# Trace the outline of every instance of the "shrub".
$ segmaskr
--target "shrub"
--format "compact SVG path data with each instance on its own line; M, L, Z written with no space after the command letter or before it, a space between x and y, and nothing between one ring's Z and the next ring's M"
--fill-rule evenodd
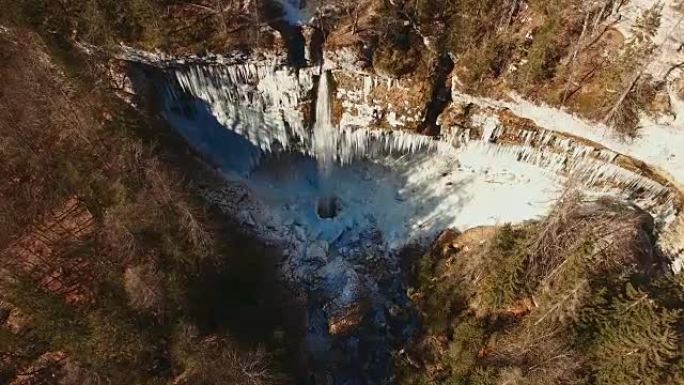
M419 65L420 59L419 51L415 48L403 49L389 44L385 44L377 48L373 55L373 66L377 71L391 75L395 77L401 77L413 73Z
M184 372L177 384L198 385L214 385L233 384L256 385L274 385L284 382L281 374L273 370L273 364L270 357L264 350L260 349L245 352L238 349L227 336L217 336L210 339L201 339L193 327L186 325L180 325L174 338L173 352L178 362L182 365Z

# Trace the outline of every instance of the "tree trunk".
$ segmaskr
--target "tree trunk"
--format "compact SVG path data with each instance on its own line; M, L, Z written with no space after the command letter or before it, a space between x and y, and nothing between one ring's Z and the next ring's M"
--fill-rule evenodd
M582 31L576 43L568 64L569 73L563 89L561 105L565 105L568 97L568 90L570 86L574 80L574 68L577 56L582 46L583 39L586 33L588 25L589 19L589 13L587 13L584 20L583 27Z
M613 107L609 112L603 119L603 123L608 124L610 120L614 117L617 112L630 92L631 92L638 81L643 74L643 69L635 73L627 87L626 87Z

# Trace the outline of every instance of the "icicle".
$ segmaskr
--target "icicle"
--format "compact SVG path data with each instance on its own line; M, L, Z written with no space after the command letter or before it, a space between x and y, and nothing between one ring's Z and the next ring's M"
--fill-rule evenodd
M498 126L497 122L495 120L491 119L487 119L484 124L483 129L482 141L484 142L488 142L494 139L495 131L497 130Z
M232 65L192 65L185 67L176 67L172 74L183 91L204 102L219 122L227 128L240 134L265 151L271 151L275 143L284 148L289 148L293 137L303 141L309 138L303 123L304 117L298 108L311 88L312 82L312 71L299 71L298 77L286 69L278 69L274 62L265 61L258 63L251 62ZM170 95L170 102L184 102L175 95Z
M371 102L370 101L370 95L372 91L373 87L373 78L370 76L364 76L363 81L363 93L364 101L367 103Z

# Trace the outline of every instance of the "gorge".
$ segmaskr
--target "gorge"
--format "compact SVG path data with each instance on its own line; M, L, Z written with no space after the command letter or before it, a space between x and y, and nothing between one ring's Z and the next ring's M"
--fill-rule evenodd
M684 2L678 0L149 0L0 0L0 198L0 383L72 385L426 385L684 385Z
M316 383L390 383L394 353L414 334L417 320L408 298L400 254L409 247L425 249L446 229L466 230L482 226L520 223L543 216L569 188L594 198L606 196L638 206L654 216L662 252L670 258L673 270L682 269L682 195L679 151L684 135L678 132L665 146L662 153L654 156L639 144L623 145L596 130L608 130L576 120L573 116L549 107L529 107L515 98L507 103L461 94L454 85L450 99L438 114L439 136L425 136L409 129L424 120L423 107L390 95L384 100L376 94L410 91L410 81L363 72L345 59L345 52L324 52L324 64L293 68L281 57L218 56L182 58L162 57L124 47L122 56L132 77L134 94L153 94L162 115L225 180L224 188L203 190L203 197L264 242L283 251L278 269L285 280L307 298L306 353ZM479 110L457 124L448 122L450 113L467 108ZM673 94L679 123L684 113ZM558 116L556 121L534 119L539 116ZM572 128L586 124L585 132Z

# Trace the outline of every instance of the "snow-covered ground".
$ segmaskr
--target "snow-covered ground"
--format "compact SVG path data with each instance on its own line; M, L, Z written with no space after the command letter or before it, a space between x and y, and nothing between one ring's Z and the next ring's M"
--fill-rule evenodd
M445 229L452 227L462 230L481 225L492 225L507 222L519 222L545 213L562 188L562 182L554 176L546 174L542 169L518 162L511 155L501 154L494 156L484 146L473 144L459 154L421 154L385 157L360 161L344 166L336 166L325 172L319 171L316 161L310 158L291 156L265 161L245 182L246 186L279 217L279 221L285 226L299 226L306 230L311 241L321 239L333 245L345 233L361 234L371 228L379 230L390 249L396 250L412 242L432 238ZM338 197L341 204L341 211L335 218L321 219L316 212L318 200L331 195Z
M684 62L684 49L681 48L684 44L684 6L680 0L662 0L658 2L651 0L630 0L618 10L619 21L616 27L626 36L630 36L630 31L636 20L644 11L649 9L658 3L662 5L662 13L660 21L660 26L654 39L654 43L659 47L654 58L647 70L658 79L661 79L674 64ZM672 75L684 74L684 68L674 71Z
M539 126L549 130L568 134L598 143L616 152L642 161L668 174L680 185L684 185L684 102L671 92L671 100L677 117L663 117L659 123L648 117L642 117L641 126L639 137L630 141L624 141L617 137L611 129L603 124L585 120L565 111L547 106L532 103L516 95L511 95L512 101L495 100L470 96L455 92L453 96L456 101L472 102L478 105L509 109L518 116L532 120Z

